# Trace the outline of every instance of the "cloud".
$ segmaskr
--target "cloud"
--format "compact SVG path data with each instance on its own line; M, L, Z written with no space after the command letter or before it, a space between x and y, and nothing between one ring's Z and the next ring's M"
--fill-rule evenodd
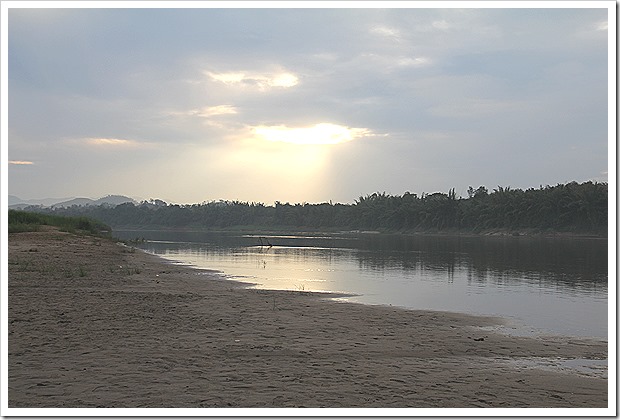
M437 28L435 29L445 30L449 29L453 26L445 20L439 20L437 21L433 21L432 23L432 27Z
M229 105L217 105L219 106L206 107L193 111L195 115L206 118L215 116L237 114L238 112L235 106Z
M600 31L607 31L608 29L608 21L600 21L602 22L598 22L595 26L595 30Z
M402 57L396 60L397 66L402 67L420 67L428 65L432 63L432 59L425 57Z
M132 140L113 138L87 138L86 142L91 145L106 147L133 147L139 145L139 142Z
M42 10L15 9L10 13L8 61L10 156L28 158L35 166L15 160L7 166L21 175L10 178L12 190L37 197L58 187L93 196L129 187L125 173L135 167L135 195L180 195L180 183L173 174L183 174L187 200L203 201L202 194L258 200L332 199L326 185L339 190L344 200L372 190L446 190L458 183L497 182L505 178L511 183L546 182L599 171L606 165L607 93L607 11L603 9L422 8L418 9L119 9L68 9L52 19ZM598 153L566 154L553 168L542 159L567 145L597 146ZM324 171L330 174L312 198L308 188ZM256 188L284 177L287 187ZM506 149L520 157L521 171ZM385 141L374 141L379 133L391 133ZM587 163L576 159L593 155ZM82 176L75 180L76 164Z
M496 114L506 114L506 112L513 111L524 108L527 104L517 102L480 98L462 98L449 103L443 103L429 107L429 114L449 118L477 118L485 116L490 116Z
M373 26L370 30L371 33L374 34L389 38L393 40L399 40L401 36L401 35L400 31L394 28L385 26L377 25L379 26Z
M11 160L7 163L14 165L32 165L35 164L31 161L12 160Z
M204 73L213 80L231 86L236 86L248 88L254 88L263 91L273 88L290 88L296 86L299 82L299 78L291 72L283 71L284 72L270 73L236 72L226 72L222 73L206 72Z
M196 116L206 118L217 116L226 115L233 115L238 114L237 107L230 105L218 105L214 106L208 106L200 108L196 108L186 111L163 111L161 115L168 116L179 117L192 116Z

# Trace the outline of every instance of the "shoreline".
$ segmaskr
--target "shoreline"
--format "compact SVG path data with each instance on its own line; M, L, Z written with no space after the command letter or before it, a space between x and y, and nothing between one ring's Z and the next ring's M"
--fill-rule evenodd
M212 229L198 226L192 227L138 226L114 226L111 230L130 231L160 231L210 233L227 233L250 232L275 235L294 232L302 234L363 235L392 235L415 236L437 236L442 237L446 236L463 237L488 237L543 238L575 238L609 240L609 232L602 233L590 232L568 232L564 231L536 232L532 229L490 229L478 232L466 230L449 230L437 231L427 230L395 231L361 230L319 229L285 226L268 228L257 226L236 226L226 229L222 228Z
M501 325L501 319L447 312L413 310L331 300L321 293L251 289L204 270L165 262L163 258L105 239L48 231L9 235L8 406L12 407L310 407L345 408L554 407L606 408L608 404L608 382L602 369L583 372L565 365L567 361L592 360L600 364L609 357L607 341L564 337L513 337L487 329ZM527 365L538 359L556 366Z

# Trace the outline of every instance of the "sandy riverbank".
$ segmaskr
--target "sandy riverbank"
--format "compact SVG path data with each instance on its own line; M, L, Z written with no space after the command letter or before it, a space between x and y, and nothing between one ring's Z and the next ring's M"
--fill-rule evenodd
M104 240L53 231L9 235L9 358L8 407L608 407L606 371L578 371L565 368L537 368L533 360L552 362L556 367L562 359L607 359L607 342L565 337L511 337L477 328L498 325L502 320L451 313L406 310L330 301L311 293L243 289L213 273L172 265L154 256Z

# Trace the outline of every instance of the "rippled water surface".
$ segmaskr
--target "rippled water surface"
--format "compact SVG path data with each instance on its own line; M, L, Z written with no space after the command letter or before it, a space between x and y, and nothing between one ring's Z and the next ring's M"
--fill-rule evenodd
M607 239L567 238L424 236L384 235L367 233L317 234L260 234L151 231L114 231L115 235L122 239L145 238L145 242L137 245L147 251L175 261L220 271L230 279L253 283L255 288L342 292L356 295L346 299L356 302L400 306L408 308L442 310L506 317L521 332L529 330L533 333L554 333L607 338L608 294L608 260Z

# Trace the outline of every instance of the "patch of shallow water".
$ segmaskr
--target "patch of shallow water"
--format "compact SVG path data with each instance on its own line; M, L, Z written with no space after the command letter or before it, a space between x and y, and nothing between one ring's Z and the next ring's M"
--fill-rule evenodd
M513 322L509 319L506 319L507 324L500 325L496 325L476 327L478 329L482 331L497 333L504 335L515 337L537 337L545 335L548 335L548 332L542 330L534 327L519 323Z
M572 359L535 357L529 358L515 358L502 360L499 362L517 369L538 369L565 373L578 374L583 376L608 379L608 360L588 359L578 358Z

